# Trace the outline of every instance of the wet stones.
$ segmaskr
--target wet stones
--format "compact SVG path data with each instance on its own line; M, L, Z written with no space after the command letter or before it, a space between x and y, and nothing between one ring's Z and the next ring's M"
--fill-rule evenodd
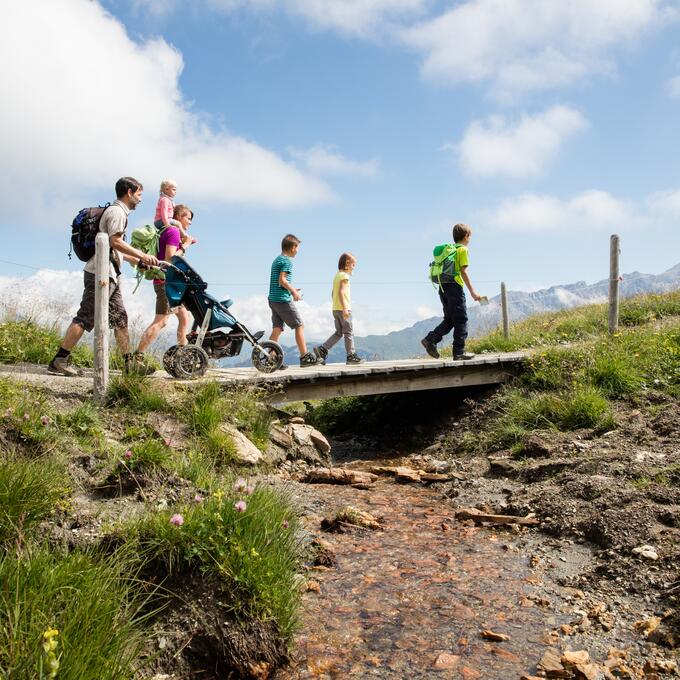
M303 481L310 483L342 484L347 485L371 485L378 479L377 475L367 472L343 468L315 468L308 472Z
M382 526L376 517L367 512L353 506L345 506L336 512L334 516L324 518L321 523L322 530L332 532L343 533L352 528L356 528L374 530L381 530Z

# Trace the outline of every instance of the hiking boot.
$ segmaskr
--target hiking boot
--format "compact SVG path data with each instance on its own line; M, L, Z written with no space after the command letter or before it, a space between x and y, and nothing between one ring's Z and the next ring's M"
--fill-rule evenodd
M82 376L83 372L78 368L71 365L72 359L70 355L66 357L54 357L48 366L48 373L56 375L60 375L70 377L75 377Z
M474 358L476 354L472 353L463 353L459 354L455 354L453 357L454 360L469 360Z
M138 351L133 354L125 357L124 373L129 374L134 374L140 376L146 376L155 372L156 368L149 364L143 352Z
M320 363L321 360L311 352L308 352L300 357L300 367L308 367L315 366Z
M313 348L314 355L318 358L318 363L325 365L328 354L328 350L322 346L318 346Z
M346 364L351 365L355 364L359 364L363 362L363 359L358 355L359 354L353 353L349 355L348 354L346 360Z
M436 344L427 338L423 338L421 341L422 346L424 347L428 355L436 359L440 358L440 355L437 349Z

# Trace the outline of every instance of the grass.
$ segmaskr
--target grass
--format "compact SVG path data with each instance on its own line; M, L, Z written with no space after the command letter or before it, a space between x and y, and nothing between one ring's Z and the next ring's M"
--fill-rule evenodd
M56 327L44 327L29 319L21 320L6 319L0 325L0 363L13 364L24 362L39 364L48 364L59 347L63 336ZM74 361L78 366L93 366L93 354L91 349L85 345L79 346L73 352Z
M607 304L594 304L571 309L542 313L512 324L509 339L505 339L500 329L468 343L469 349L474 352L491 351L511 351L535 347L544 347L598 338L606 335L608 331ZM624 329L646 325L652 322L680 316L680 290L658 295L642 295L622 300L620 306L620 324Z
M8 457L0 461L0 546L4 546L32 535L40 522L48 518L69 492L69 479L64 466L50 458L28 459Z
M217 576L224 582L224 594L237 619L243 620L254 617L261 620L274 621L283 637L290 641L296 625L300 592L297 574L301 564L302 554L297 513L287 500L285 492L259 486L252 489L219 491L174 513L164 512L146 516L122 526L119 532L122 539L136 548L135 552L164 563L169 574L188 573L197 569ZM184 522L179 527L170 521L179 514ZM236 482L239 488L248 484ZM243 503L239 512L238 502Z
M165 396L157 390L157 385L137 374L131 373L113 377L110 381L107 396L107 406L112 407L124 407L138 413L148 413L153 411L162 412L167 412L172 410Z
M14 680L41 680L56 676L59 680L120 680L133 677L144 640L141 633L141 602L135 596L133 561L129 552L120 551L108 557L76 551L69 554L54 551L45 546L38 545L24 551L8 550L0 555L0 649L0 676ZM52 637L56 645L50 658L59 662L56 675L48 674L50 655L43 650L44 633L51 629L59 632Z

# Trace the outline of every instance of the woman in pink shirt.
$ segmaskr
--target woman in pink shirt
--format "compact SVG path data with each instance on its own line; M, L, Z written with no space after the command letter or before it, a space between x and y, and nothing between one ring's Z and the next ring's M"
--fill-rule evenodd
M177 345L186 345L188 333L191 321L191 316L184 306L171 308L165 293L165 280L154 280L153 284L156 297L155 319L144 332L141 337L137 353L143 353L157 337L160 332L166 325L170 315L174 314L178 317ZM160 235L158 259L168 261L175 255L184 255L186 250L194 241L186 232L193 220L193 213L186 205L178 204L174 209L172 221L178 223L181 227L169 226Z

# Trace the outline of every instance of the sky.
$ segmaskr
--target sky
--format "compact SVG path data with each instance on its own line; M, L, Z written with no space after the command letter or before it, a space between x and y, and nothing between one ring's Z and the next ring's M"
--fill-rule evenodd
M288 231L302 239L292 279L304 295L301 309L309 337L322 338L331 332L330 287L340 253L350 250L359 260L351 283L356 335L393 331L439 313L438 296L426 276L433 246L450 240L453 223L472 225L469 274L479 294L496 295L503 280L510 290L531 290L583 280L590 283L608 277L610 234L621 235L621 272L659 273L680 262L680 2L668 0L457 0L58 0L0 0L5 29L0 44L0 154L2 261L0 296L5 307L67 323L81 295L82 262L66 258L71 221L80 208L113 200L116 178L131 174L144 184L144 201L130 217L130 228L151 222L162 178L178 182L177 202L187 203L196 212L192 231L198 242L186 256L218 298L233 297L235 314L255 330L268 328L267 291L270 265ZM148 284L134 295L128 280L124 289L131 315L140 323L153 318L153 295Z

